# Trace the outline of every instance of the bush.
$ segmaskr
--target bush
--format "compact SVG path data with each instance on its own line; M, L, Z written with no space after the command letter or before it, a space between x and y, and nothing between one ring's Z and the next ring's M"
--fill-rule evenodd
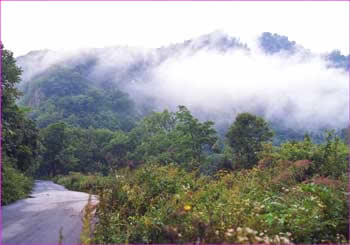
M163 166L152 164L142 166L133 171L122 168L114 178L113 184L99 192L100 200L98 212L99 223L97 224L93 243L186 243L191 242L214 243L325 243L344 242L348 234L347 229L347 214L346 197L342 188L338 189L312 183L301 183L296 180L285 184L273 183L273 177L277 171L283 168L283 161L281 166L277 165L273 168L242 170L231 173L227 171L219 171L214 177L200 176L197 171L188 172L178 166L172 165Z
M348 235L347 185L348 181L347 170L348 149L344 143L329 134L325 143L315 146L307 136L302 142L288 142L278 147L271 144L263 144L258 156L260 160L257 166L249 169L239 169L236 164L234 154L227 148L220 154L212 154L199 164L195 161L190 161L180 164L155 164L150 162L131 168L123 168L105 177L75 173L57 178L57 182L71 189L99 194L98 219L92 243L97 244L132 243L305 243L346 243Z
M70 172L69 175L64 176L60 175L55 177L53 180L56 183L62 185L71 190L75 191L79 191L91 193L97 193L100 189L104 188L108 188L111 184L111 177L104 177L100 175L86 175L76 172Z
M25 175L14 168L5 160L2 164L2 189L1 204L6 205L11 203L17 200L24 198L31 192L33 185L33 179L30 177L25 176Z

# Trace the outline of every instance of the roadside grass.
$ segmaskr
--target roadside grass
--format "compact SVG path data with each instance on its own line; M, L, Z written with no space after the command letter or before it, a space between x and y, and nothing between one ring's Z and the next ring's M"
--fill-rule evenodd
M90 193L89 196L88 202L83 211L83 219L82 217L83 226L82 231L80 237L80 244L91 244L91 241L93 236L94 224L94 220L93 220L95 213L97 205L96 203L94 204L92 200L92 196Z

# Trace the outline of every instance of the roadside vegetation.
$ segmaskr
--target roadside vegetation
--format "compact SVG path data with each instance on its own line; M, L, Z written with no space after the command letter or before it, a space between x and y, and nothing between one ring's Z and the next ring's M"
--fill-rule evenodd
M348 235L347 179L347 145L329 132L324 143L319 145L313 144L308 136L302 142L287 142L278 147L267 143L262 145L262 149L257 156L258 161L255 165L247 167L223 168L209 175L198 166L181 165L174 163L153 163L143 164L134 169L126 167L115 170L107 176L75 173L57 178L56 182L74 190L91 191L99 196L100 201L97 213L98 221L91 244L121 243L185 243L189 242L214 243L346 243Z
M31 191L33 183L33 176L35 168L38 164L37 159L38 159L40 144L38 137L38 130L33 121L27 118L28 108L16 106L16 100L20 97L21 93L17 90L16 86L20 81L21 70L16 65L12 52L6 50L1 46L1 59L2 64L1 81L1 87L2 93L1 100L2 120L1 124L2 128L1 146L2 150L1 154L1 180L2 184L1 199L1 204L5 205L22 198L26 197Z

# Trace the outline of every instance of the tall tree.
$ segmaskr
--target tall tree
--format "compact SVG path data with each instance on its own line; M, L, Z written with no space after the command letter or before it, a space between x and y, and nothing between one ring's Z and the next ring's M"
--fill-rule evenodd
M201 163L204 151L207 150L209 151L215 143L217 139L216 132L213 128L214 123L210 121L202 122L195 118L185 106L179 106L179 110L175 113L165 110L162 112L156 112L143 119L139 125L130 132L130 142L134 147L135 149L132 155L136 160L143 161L154 161L165 164L173 162L178 163L188 163L192 161L199 163Z
M203 151L206 146L210 149L214 145L217 140L216 132L213 128L214 123L212 121L208 121L201 123L198 119L193 117L189 110L184 106L179 106L179 110L176 114L176 118L178 119L178 123L176 129L182 133L182 146L190 150L193 159L194 159L199 163L201 163L201 158Z
M125 133L121 131L115 131L112 138L108 143L103 150L106 154L105 158L110 168L111 169L123 166L127 165L126 164L126 160L125 158L128 152L129 148L129 142L128 135Z
M29 170L32 172L38 155L39 145L38 131L33 121L29 120L25 114L29 111L25 108L21 108L16 105L16 101L21 94L16 87L20 81L21 69L17 66L12 51L5 50L1 44L1 57L2 61L1 82L1 90L2 94L1 99L2 123L2 135L1 139L2 151L2 156L11 162L12 166L22 171Z
M16 62L11 51L5 50L1 44L1 110L2 114L1 131L1 154L2 158L1 167L1 182L2 186L1 196L1 204L8 204L18 199L23 198L30 192L33 183L32 178L28 177L33 174L36 168L40 147L38 132L34 122L25 117L29 109L17 107L16 101L21 94L16 87L20 81L21 69L16 66Z
M130 149L134 149L133 153L130 155L133 160L139 161L155 161L164 164L177 161L174 157L174 146L175 142L174 139L175 127L177 120L174 113L165 110L162 112L154 112L149 115L142 120L137 127L130 132L129 137Z
M63 123L56 123L49 126L41 131L43 142L44 148L45 146L45 151L43 155L43 163L42 168L46 168L45 170L41 169L41 172L46 171L49 176L54 176L60 172L64 169L64 164L65 164L60 156L62 156L62 152L65 150L66 144L65 129L67 126Z
M236 118L235 122L231 126L228 131L226 135L229 144L232 148L235 155L236 164L240 167L249 168L256 164L258 160L257 154L262 150L262 143L266 142L271 140L273 136L273 131L269 127L267 123L263 118L247 113L240 113Z

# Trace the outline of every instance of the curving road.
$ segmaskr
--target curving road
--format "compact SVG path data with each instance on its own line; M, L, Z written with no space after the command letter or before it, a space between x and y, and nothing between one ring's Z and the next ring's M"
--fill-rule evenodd
M30 198L20 200L10 205L2 207L2 240L1 244L59 244L59 238L60 230L62 226L62 236L63 234L62 244L79 244L79 240L82 227L82 211L86 204L89 196L87 193L70 191L61 186L49 181L35 181L35 186Z

